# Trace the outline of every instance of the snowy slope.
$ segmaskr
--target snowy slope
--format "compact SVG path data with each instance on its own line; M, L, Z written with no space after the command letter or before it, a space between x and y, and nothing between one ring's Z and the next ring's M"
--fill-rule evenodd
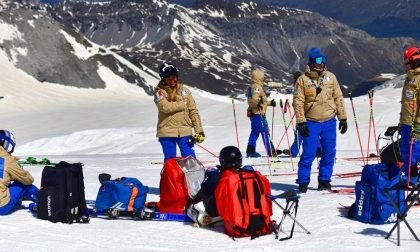
M152 97L146 95L142 89L129 84L106 69L99 70L107 84L105 90L88 90L39 82L22 71L16 69L6 56L0 52L0 89L5 99L0 100L0 115L3 127L15 132L18 143L15 154L23 156L34 155L38 157L46 156L54 161L83 162L87 199L95 199L99 184L96 176L102 172L112 173L114 177L123 176L136 177L151 188L147 199L157 201L161 165L151 165L151 161L162 161L161 149L154 132L157 119L157 112ZM0 245L3 251L212 251L365 251L392 250L396 248L394 235L389 242L382 237L390 230L391 225L380 226L368 225L349 220L340 212L340 204L349 205L354 201L354 196L337 195L316 191L316 176L313 174L309 192L301 197L298 219L313 234L307 235L297 227L293 240L279 242L270 235L253 240L247 238L234 241L224 234L221 227L212 229L194 228L190 224L93 219L89 225L74 225L56 224L36 219L23 208L0 219ZM203 121L206 137L203 146L216 154L224 146L236 143L231 100L225 97L215 96L199 90L193 90ZM389 87L376 92L374 110L378 133L386 126L397 124L401 89ZM349 100L346 100L350 131L338 140L338 156L360 156ZM246 103L236 101L241 150L245 150L249 129L249 121L245 115ZM366 140L369 112L367 96L354 99L362 136ZM295 186L295 176L269 177L274 194L280 193ZM402 225L402 249L414 251L419 245ZM337 161L335 172L361 171L361 163ZM274 142L278 143L284 126L277 106L274 121ZM407 219L418 234L420 226L420 211L414 208ZM353 187L356 178L346 179L334 178L333 185L339 187ZM42 167L26 167L35 176L36 184L40 183ZM215 160L211 155L196 147L198 158L202 160ZM283 165L276 168L285 172L293 170L290 165ZM281 212L275 208L274 219L279 220ZM255 166L267 173L267 167ZM262 145L260 141L257 148L262 152ZM283 142L280 148L286 148L287 144ZM246 159L244 163L258 162ZM150 86L157 80L150 79ZM271 112L268 120L271 125Z

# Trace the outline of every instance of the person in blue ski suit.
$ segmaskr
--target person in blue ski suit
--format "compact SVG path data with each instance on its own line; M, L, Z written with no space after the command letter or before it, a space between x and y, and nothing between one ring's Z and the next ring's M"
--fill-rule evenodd
M191 156L195 157L195 153L193 147L194 143L201 143L205 140L205 135L203 130L200 116L194 99L189 89L182 84L179 80L178 71L174 65L170 63L164 63L159 68L159 74L161 79L155 90L154 101L158 109L158 113L157 136L162 147L164 155L164 161L177 156L176 151L177 144L183 157ZM194 129L194 136L192 129Z
M34 202L38 202L38 188L33 185L32 184L34 180L30 173L21 168L17 163L18 158L11 155L13 153L16 143L15 139L12 133L6 130L0 130L0 215L6 215L11 213L16 207L21 205L22 200L30 200Z
M302 194L306 192L310 181L311 168L313 160L315 159L318 143L322 145L322 155L319 166L318 186L318 190L327 190L331 188L331 179L336 151L336 115L339 120L339 128L341 135L347 131L347 118L344 105L342 93L338 82L334 74L326 70L326 58L318 48L311 48L309 51L309 59L306 73L297 79L296 86L293 97L293 104L295 111L299 134L303 136L303 142L302 146L303 150L298 166L298 177L295 183L299 184L299 190Z
M418 183L418 176L417 163L420 162L420 116L418 108L420 104L420 47L413 46L406 49L404 54L406 73L406 77L402 91L400 121L400 135L401 133L400 148L401 154L404 165L404 172L407 177L410 175L410 182L414 184ZM413 137L413 144L411 147L411 137ZM410 146L411 148L411 162L410 159Z
M251 130L248 143L246 152L248 157L258 157L262 156L256 151L256 143L261 133L263 139L264 147L268 156L276 156L276 151L270 139L269 129L268 124L266 119L266 115L267 105L276 106L276 103L274 99L268 102L266 94L263 89L264 79L264 71L260 69L254 69L251 74L251 85L248 89L246 94L248 103L247 115L249 116L251 123Z

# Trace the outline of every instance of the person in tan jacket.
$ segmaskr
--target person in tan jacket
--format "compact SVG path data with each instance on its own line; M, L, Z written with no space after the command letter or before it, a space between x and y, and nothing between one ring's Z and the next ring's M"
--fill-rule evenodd
M410 175L411 183L416 184L418 180L418 175L417 164L420 160L420 116L418 108L420 104L419 94L420 88L420 47L413 46L406 49L404 53L406 76L402 92L400 120L400 135L401 133L400 148L401 154L404 165L404 170L406 176ZM413 137L414 142L411 146L411 137ZM410 147L411 149L411 161L410 158Z
M164 155L164 161L176 156L176 146L178 145L182 157L192 156L195 157L195 153L192 147L196 143L203 143L205 136L197 107L193 97L189 89L184 86L179 80L178 71L174 65L170 63L165 63L160 66L159 71L161 79L155 90L154 101L158 109L158 113L157 136L162 147Z
M15 207L20 205L23 199L31 200L37 203L38 197L38 188L31 184L35 181L34 180L30 173L21 168L17 163L18 159L10 154L14 151L15 143L15 139L12 133L6 130L0 130L0 215L6 215L12 212Z
M267 155L272 156L276 155L276 151L270 139L268 124L266 118L267 105L276 106L276 103L274 99L268 102L267 96L263 89L264 81L264 71L260 69L254 69L251 74L251 85L248 89L246 94L248 103L247 115L249 116L251 123L251 130L248 143L246 152L248 157L262 157L256 150L256 143L259 136L261 134Z
M336 116L339 120L339 128L341 135L347 131L347 119L341 90L335 75L326 70L326 58L318 48L311 48L309 52L309 60L306 72L297 79L293 99L293 104L295 111L299 133L303 138L303 151L298 166L298 177L296 181L299 185L299 189L302 194L306 192L310 181L311 167L316 154L319 141L322 148L321 160L319 165L318 190L327 190L331 189L331 179L336 151Z

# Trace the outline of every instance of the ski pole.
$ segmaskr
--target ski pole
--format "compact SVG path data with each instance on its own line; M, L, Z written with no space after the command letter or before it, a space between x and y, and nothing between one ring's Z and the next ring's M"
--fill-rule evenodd
M236 111L233 97L232 99L232 103L234 116L234 120L235 126L236 134L237 146L239 150L240 148L238 133L238 129L236 115Z
M264 127L264 119L261 107L259 105L260 120L261 118L262 133L261 131L263 143L267 154L267 164L269 169L269 173L270 175L272 174L271 169L271 165L270 161L271 151L269 154L268 149L268 143L266 143L266 138L267 140L266 134L265 136L266 131ZM268 132L268 129L267 130Z
M413 111L412 118L411 130L410 145L409 151L408 170L408 177L407 186L409 186L410 181L411 169L412 155L412 151L414 143L414 134L413 134L415 126L415 119L417 112L417 106L416 102L417 98L417 90L418 89L414 90L412 108L412 113Z
M370 107L369 122L368 130L367 147L367 151L366 158L367 156L366 163L367 165L369 162L369 158L368 160L369 155L370 139L371 128L372 118L372 107ZM370 89L368 92L369 99L369 103L371 99Z
M272 110L272 121L271 136L272 141L274 138L274 118L275 112L275 108L273 105Z
M293 114L293 115L290 122L289 123L286 128L286 130L283 134L276 148L277 149L278 149L285 136L287 132L287 130L292 124L294 118L296 114Z
M359 129L356 116L354 105L353 101L352 92L349 92L349 96L351 103L353 113L356 127L356 129L358 137L359 144L363 161L364 165L366 165L365 159L364 157L362 145L360 136Z
M376 132L376 128L374 119L373 108L373 102L374 90L371 90L370 101L371 118L373 129L374 138L376 149L378 159L378 163L380 163L379 153L377 137Z
M197 143L194 144L196 145L210 154L215 157L217 158L219 157L212 152L207 149L201 145Z
M286 113L285 109L286 111L286 106L283 106L283 103L281 98L280 100L280 104L282 115L284 125L285 129L286 132L287 132L285 116L283 115ZM288 145L289 151L289 153L291 153L291 150L289 138L287 133L286 133L286 137ZM292 166L292 170L294 171L294 165L292 155L290 154L290 158Z
M293 122L293 118L291 110L291 107L288 99L286 99L286 105L284 105L288 107L289 117L291 118L291 122L293 129L294 135L296 139L298 147L298 153L299 159L301 156L300 152L301 146L301 142L299 140L299 133L297 129L296 131L295 124Z

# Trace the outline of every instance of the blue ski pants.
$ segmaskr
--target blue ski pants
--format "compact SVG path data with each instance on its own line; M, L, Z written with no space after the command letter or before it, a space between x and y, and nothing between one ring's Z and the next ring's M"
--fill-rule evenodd
M0 215L6 215L12 212L15 207L21 205L21 204L23 197L37 202L38 198L38 188L37 188L33 185L24 185L17 181L15 181L10 184L9 188L10 196L10 201L5 205L1 207L0 208Z
M298 166L298 177L296 181L298 184L310 182L311 167L316 155L316 151L319 143L321 144L322 150L322 154L319 167L319 172L318 181L330 182L333 170L334 160L336 153L336 120L334 116L333 118L324 122L306 121L310 133L308 137L304 137L302 146L303 150Z
M291 148L291 156L293 157L297 157L299 154L300 149L301 151L303 140L303 136L300 134L299 133L297 138L296 135L293 143L290 148ZM320 143L318 143L318 147L316 148L321 148ZM296 132L298 132L298 128L296 126Z
M266 116L256 115L252 115L250 116L251 126L251 132L249 138L248 145L256 147L256 143L259 136L261 133L263 140L265 149L267 153L267 155L270 155L273 148L273 146L270 140L269 130L268 125L266 118Z
M189 143L189 139L191 138L191 134L187 136L181 137L160 137L159 140L160 144L161 144L164 155L164 162L165 162L170 158L178 157L177 156L176 147L178 144L182 157L192 156L195 158L196 156L193 148L193 144Z
M413 165L420 161L420 142L419 140L414 142L412 149L412 152L411 165L409 161L410 150L411 128L411 126L409 125L402 124L400 132L401 137L400 144L400 148L403 164L404 162L404 171L407 176L408 176L408 172L409 166Z

